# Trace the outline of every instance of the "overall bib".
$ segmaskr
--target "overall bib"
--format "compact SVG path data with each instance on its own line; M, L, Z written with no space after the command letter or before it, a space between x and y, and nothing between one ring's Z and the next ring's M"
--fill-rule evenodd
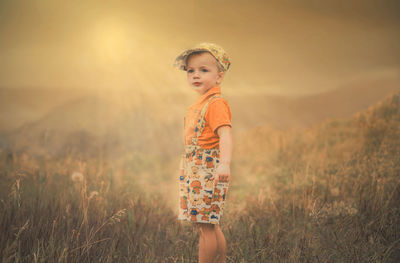
M206 149L201 148L198 144L198 138L201 134L205 125L205 115L209 104L212 99L221 96L215 95L209 99L202 109L200 116L195 128L195 135L192 139L192 144L185 146L185 152L182 156L182 161L184 172L179 178L179 212L178 219L183 220L187 220L191 222L218 224L223 212L224 205L228 189L228 183L224 182L215 183L216 168L218 167L219 163L220 152L218 148Z

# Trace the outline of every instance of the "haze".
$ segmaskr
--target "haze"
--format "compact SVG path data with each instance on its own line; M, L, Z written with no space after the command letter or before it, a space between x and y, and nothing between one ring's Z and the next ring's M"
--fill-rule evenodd
M238 0L200 1L48 1L43 0L27 1L1 0L0 5L0 86L10 88L60 87L111 90L126 89L157 92L186 91L187 87L184 73L172 68L173 60L180 51L197 43L206 41L218 43L226 49L232 58L232 66L223 83L226 93L257 93L291 95L319 93L340 87L352 81L398 77L400 73L400 3L396 1L353 0L349 1L242 1Z

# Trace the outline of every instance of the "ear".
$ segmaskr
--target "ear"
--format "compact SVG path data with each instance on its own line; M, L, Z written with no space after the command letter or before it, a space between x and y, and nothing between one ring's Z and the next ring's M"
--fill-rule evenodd
M218 75L216 83L219 84L221 83L224 77L224 72L222 71L221 70L218 74Z

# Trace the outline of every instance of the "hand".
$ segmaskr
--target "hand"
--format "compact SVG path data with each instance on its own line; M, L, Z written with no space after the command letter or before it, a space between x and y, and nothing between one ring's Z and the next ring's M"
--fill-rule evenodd
M226 183L230 181L230 165L226 163L222 163L217 167L216 172L216 174L215 183L222 182L226 182Z

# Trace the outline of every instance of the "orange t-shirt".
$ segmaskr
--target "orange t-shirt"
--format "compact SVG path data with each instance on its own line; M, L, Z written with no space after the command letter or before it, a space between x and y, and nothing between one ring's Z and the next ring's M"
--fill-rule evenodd
M205 116L205 127L198 139L198 145L205 149L218 148L219 146L219 137L217 133L217 129L222 126L227 125L231 127L231 112L227 101L223 98L214 98L209 104ZM192 139L196 134L194 130L200 117L201 111L210 97L221 94L221 90L219 86L217 86L210 89L204 94L199 97L194 104L191 105L188 109L184 121L184 144L187 145L192 144Z

